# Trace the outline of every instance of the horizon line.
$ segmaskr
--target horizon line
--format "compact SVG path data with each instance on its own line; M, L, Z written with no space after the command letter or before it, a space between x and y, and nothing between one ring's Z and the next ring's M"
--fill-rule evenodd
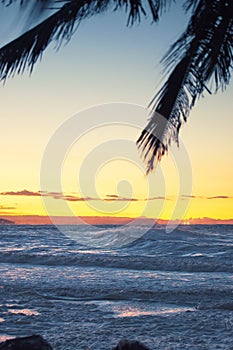
M127 217L105 216L59 216L37 215L2 215L0 218L0 222L5 220L10 221L14 224L19 225L70 225L101 224L126 224L134 221L140 224L153 223L161 225L165 225L169 223L184 225L189 225L204 224L208 225L215 224L233 224L233 218L228 219L214 218L209 217L180 219L172 219L174 220L156 218L144 217Z

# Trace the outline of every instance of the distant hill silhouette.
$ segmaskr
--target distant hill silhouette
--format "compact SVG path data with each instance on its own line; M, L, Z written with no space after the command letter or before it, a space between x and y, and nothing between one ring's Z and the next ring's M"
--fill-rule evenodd
M0 225L13 225L16 223L13 221L1 218L0 219Z

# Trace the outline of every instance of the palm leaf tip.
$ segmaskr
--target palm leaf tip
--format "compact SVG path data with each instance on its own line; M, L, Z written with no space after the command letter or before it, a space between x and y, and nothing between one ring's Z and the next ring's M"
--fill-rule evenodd
M137 142L137 145L143 155L143 159L146 163L146 175L147 175L155 169L157 164L162 158L162 157L166 152L167 154L167 147L158 139L154 136L148 133L146 138L144 140L140 140L141 136L139 138ZM147 149L146 154L145 151L146 147Z
M168 145L169 141L166 141L168 129L168 120L162 116L155 110L151 119L144 130L141 133L137 141L137 145L142 154L143 160L146 164L146 172L147 174L155 169L156 165L162 158L168 150Z
M179 133L182 123L186 121L190 108L189 104L190 104L189 98L184 85L186 74L186 70L189 65L189 60L185 57L177 66L171 74L167 81L152 101L153 109L152 116L149 122L139 138L137 142L138 147L142 152L144 161L146 162L147 172L153 171L156 165L168 151L168 148L173 140L179 146Z
M144 130L142 132L137 141L137 146L141 153L143 160L146 164L146 172L147 174L155 169L158 162L160 162L163 156L168 153L168 149L173 141L179 147L179 135L180 129L183 123L187 121L187 118L189 111L187 96L186 97L185 93L183 97L181 92L177 100L176 105L168 119L164 117L159 113L155 110L151 119Z

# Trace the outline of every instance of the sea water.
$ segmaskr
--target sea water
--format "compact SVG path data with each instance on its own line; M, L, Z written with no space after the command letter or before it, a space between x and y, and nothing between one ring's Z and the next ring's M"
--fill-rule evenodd
M151 349L233 349L233 225L206 225L180 226L168 234L161 225L149 229L143 236L121 246L92 247L71 239L54 226L0 226L0 341L13 337L40 334L50 342L54 349L84 349L88 346L93 349L110 349L123 337L140 340ZM97 228L101 230L101 237L127 235L129 230L123 226L103 225ZM76 226L73 230L87 231L90 227ZM96 235L92 229L91 235Z

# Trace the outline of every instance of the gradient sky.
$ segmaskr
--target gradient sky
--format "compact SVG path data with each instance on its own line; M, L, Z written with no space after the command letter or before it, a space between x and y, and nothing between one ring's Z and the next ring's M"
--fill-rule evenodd
M127 16L122 13L108 13L100 15L83 23L69 43L56 52L53 42L44 55L42 61L37 64L31 78L26 72L21 76L16 76L0 86L1 135L0 139L1 157L0 215L47 215L41 196L45 199L50 212L55 215L80 215L141 216L171 218L208 217L226 219L233 217L233 165L233 137L232 100L233 84L228 87L227 91L203 98L198 101L181 133L181 138L188 156L192 172L192 181L181 151L172 145L171 155L164 158L154 173L146 178L143 166L134 144L140 132L140 128L132 127L137 119L142 128L146 123L147 113L142 112L160 86L162 77L162 67L159 61L168 48L185 27L186 17L181 14L179 6L163 16L159 25L151 24L150 17L131 28L126 27ZM52 173L48 188L41 187L40 179L42 158L47 145L56 130L77 113L96 124L101 118L101 107L84 112L92 107L116 102L122 103L119 111L111 104L112 118L121 125L97 128L88 132L80 139L71 145L63 163L62 174L62 189L54 185ZM20 26L15 27L16 11L7 9L3 13L1 21L1 45L13 37L19 30ZM133 122L131 126L122 126L122 111L127 114L126 121ZM78 180L78 174L84 163L84 172L81 185ZM103 155L106 150L110 152L108 157L112 161L105 162ZM116 148L119 152L121 159L113 159ZM122 140L119 146L116 141L123 139L129 143L129 148ZM174 212L178 195L179 201ZM190 180L192 187L190 192Z

